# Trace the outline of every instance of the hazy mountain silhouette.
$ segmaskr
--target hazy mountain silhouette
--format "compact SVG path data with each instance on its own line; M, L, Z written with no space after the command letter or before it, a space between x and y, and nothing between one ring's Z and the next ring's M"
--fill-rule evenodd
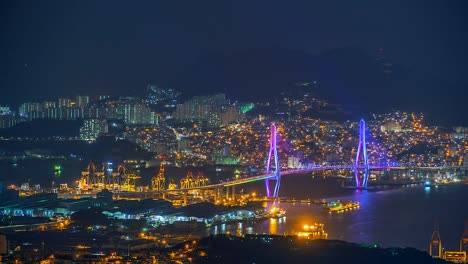
M303 52L280 49L260 49L229 53L215 53L203 56L194 64L182 71L181 78L175 81L172 87L179 89L190 95L225 92L229 97L244 100L251 100L255 98L269 100L278 96L281 92L297 90L309 91L332 102L355 108L357 106L362 112L381 112L395 109L420 112L425 112L438 119L444 118L459 110L451 104L441 91L447 85L428 76L421 76L395 63L391 64L391 74L385 74L382 65L382 60L377 60L377 56L371 56L356 48L346 47L315 55ZM310 83L310 86L301 86L300 83Z

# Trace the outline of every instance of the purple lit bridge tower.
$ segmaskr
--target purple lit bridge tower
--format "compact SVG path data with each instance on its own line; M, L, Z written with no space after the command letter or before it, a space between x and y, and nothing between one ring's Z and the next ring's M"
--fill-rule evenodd
M265 179L267 197L270 197L277 198L279 193L281 177L279 160L278 159L276 139L277 137L276 131L276 127L273 123L271 126L270 145L269 153L266 168L266 173L268 174L272 173L271 168L271 162L272 154L274 157L274 162L275 168L272 177L268 178ZM275 183L274 189L272 194L270 183L270 180L274 181Z
M355 176L356 184L356 188L363 189L367 188L367 186L369 175L369 168L367 152L366 146L365 127L365 122L362 118L360 121L359 136L359 142L354 167ZM360 169L363 169L362 178L360 175ZM364 164L360 164L360 162L363 159Z

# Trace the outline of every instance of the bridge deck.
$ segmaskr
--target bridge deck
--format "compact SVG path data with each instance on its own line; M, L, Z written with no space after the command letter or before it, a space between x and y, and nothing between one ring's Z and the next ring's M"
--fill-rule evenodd
M246 178L238 179L204 186L189 188L168 190L164 190L144 192L118 192L114 194L118 195L122 195L121 196L134 194L137 193L142 194L146 193L151 194L177 192L183 191L200 190L212 189L240 185L252 182L275 178L275 173L270 173L268 174L263 174ZM281 177L282 176L294 174L301 174L316 171L337 170L341 170L345 169L349 170L360 169L365 169L365 166L345 165L339 165L335 166L319 166L301 169L284 170L280 172ZM387 169L396 170L416 169L421 170L434 170L455 169L459 168L468 169L468 166L424 167L382 166L369 166L369 170L389 170ZM87 197L95 195L96 194L65 194L67 195L60 195L66 197L80 196Z

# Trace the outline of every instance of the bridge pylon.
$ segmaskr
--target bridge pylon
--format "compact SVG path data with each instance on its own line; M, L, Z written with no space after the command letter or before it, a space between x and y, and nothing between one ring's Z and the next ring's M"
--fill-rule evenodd
M367 188L367 186L369 175L369 168L367 151L366 147L365 126L365 122L362 118L360 121L359 136L359 141L357 150L356 155L354 171L355 175L356 185L357 188ZM360 175L360 171L361 167L363 170L363 174L362 181ZM364 164L360 166L361 155L363 158Z
M272 177L265 179L267 197L270 197L277 198L279 193L281 177L279 161L277 151L276 137L277 137L276 131L276 127L273 123L271 126L270 143L269 153L267 162L266 167L266 173L269 174L271 173L271 159L273 154L275 169L274 174ZM270 184L270 180L275 182L275 186L272 193Z

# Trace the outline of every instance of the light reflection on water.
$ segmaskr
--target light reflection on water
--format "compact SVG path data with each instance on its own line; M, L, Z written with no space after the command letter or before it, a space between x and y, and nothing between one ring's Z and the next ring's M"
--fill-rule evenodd
M243 234L243 227L242 229L243 223L241 222L240 221L237 225L236 235L238 236L242 236Z
M278 219L269 219L254 223L246 222L241 225L234 223L225 225L225 230L233 234L257 233L274 234L293 234L297 231L301 231L304 224L323 223L330 239L339 239L359 243L378 244L385 247L396 246L404 247L408 246L427 251L428 242L432 233L435 220L439 223L441 235L446 248L457 249L459 238L463 231L465 219L468 219L468 185L454 185L452 186L439 186L439 188L426 188L422 186L418 186L380 191L357 191L347 195L326 199L327 201L338 200L345 201L352 200L360 203L360 208L337 213L331 213L323 210L321 205L311 204L300 204L282 203L278 205L286 211L286 217ZM214 234L218 227L213 227L207 230L207 234Z
M277 219L271 218L269 222L269 233L272 234L278 234L278 226Z

